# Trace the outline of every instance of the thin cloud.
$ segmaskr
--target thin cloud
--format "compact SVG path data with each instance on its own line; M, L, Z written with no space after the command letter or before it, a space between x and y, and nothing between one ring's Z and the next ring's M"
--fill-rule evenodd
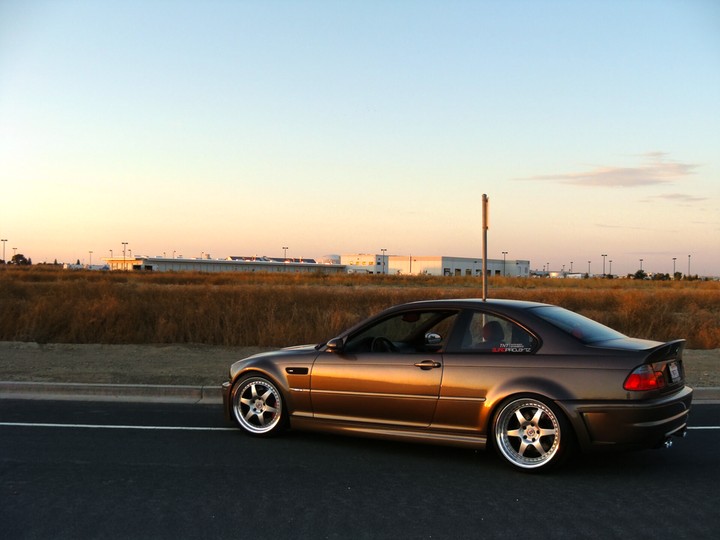
M650 231L655 229L652 228L635 226L616 225L601 223L595 223L595 226L599 228L613 229L632 230Z
M706 197L700 197L679 193L671 193L669 194L663 194L650 197L645 201L647 201L660 199L682 203L692 203L703 202L709 199Z
M599 228L612 229L616 230L631 231L641 231L652 232L656 233L661 232L665 234L671 234L679 232L677 229L666 229L651 227L634 226L618 225L613 225L598 223L594 225Z
M594 187L636 187L672 183L693 174L698 165L679 162L667 159L667 153L653 152L643 155L645 162L638 167L598 166L592 170L561 174L541 175L524 178L524 180L551 181L567 184Z

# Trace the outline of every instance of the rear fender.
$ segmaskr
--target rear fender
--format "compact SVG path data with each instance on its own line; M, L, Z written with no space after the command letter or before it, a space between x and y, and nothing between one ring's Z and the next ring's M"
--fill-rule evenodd
M501 385L491 389L486 396L486 407L494 408L500 402L512 395L528 395L533 394L539 397L543 397L555 402L574 399L574 396L567 388L555 381L539 377L519 377L506 382Z
M557 404L569 420L574 423L573 419L566 409L561 405L562 401L574 399L573 395L568 389L554 381L538 377L519 377L492 389L487 393L481 423L487 430L491 429L491 422L497 408L502 402L512 397L521 396L532 396L545 399Z

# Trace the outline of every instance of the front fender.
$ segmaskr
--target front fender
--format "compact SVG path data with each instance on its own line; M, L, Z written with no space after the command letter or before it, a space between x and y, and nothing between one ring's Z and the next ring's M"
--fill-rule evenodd
M290 417L298 413L312 414L310 398L310 375L313 362L317 354L303 354L287 350L271 354L260 355L236 362L231 368L230 373L231 377L226 406L226 411L231 411L232 403L232 389L238 380L249 375L258 375L268 378L275 384L282 395L286 411Z

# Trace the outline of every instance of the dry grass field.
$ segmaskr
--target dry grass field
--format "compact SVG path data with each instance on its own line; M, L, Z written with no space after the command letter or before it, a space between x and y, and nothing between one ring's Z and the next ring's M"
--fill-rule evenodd
M196 273L140 273L69 271L43 266L0 268L0 341L88 344L199 344L219 346L282 346L323 341L370 314L400 302L434 298L481 297L481 282L478 278L458 277L243 273L204 274ZM557 304L588 316L635 337L662 340L685 338L689 349L720 349L720 282L684 281L588 280L493 278L489 283L489 297L533 300Z

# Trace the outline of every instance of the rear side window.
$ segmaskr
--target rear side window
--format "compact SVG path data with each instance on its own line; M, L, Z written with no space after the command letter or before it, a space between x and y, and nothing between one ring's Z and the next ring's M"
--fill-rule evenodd
M615 339L625 338L626 336L598 322L576 313L557 306L543 306L531 309L534 314L587 344Z
M461 340L460 352L485 353L530 353L537 347L537 341L534 336L515 322L493 314L482 312L473 312Z

